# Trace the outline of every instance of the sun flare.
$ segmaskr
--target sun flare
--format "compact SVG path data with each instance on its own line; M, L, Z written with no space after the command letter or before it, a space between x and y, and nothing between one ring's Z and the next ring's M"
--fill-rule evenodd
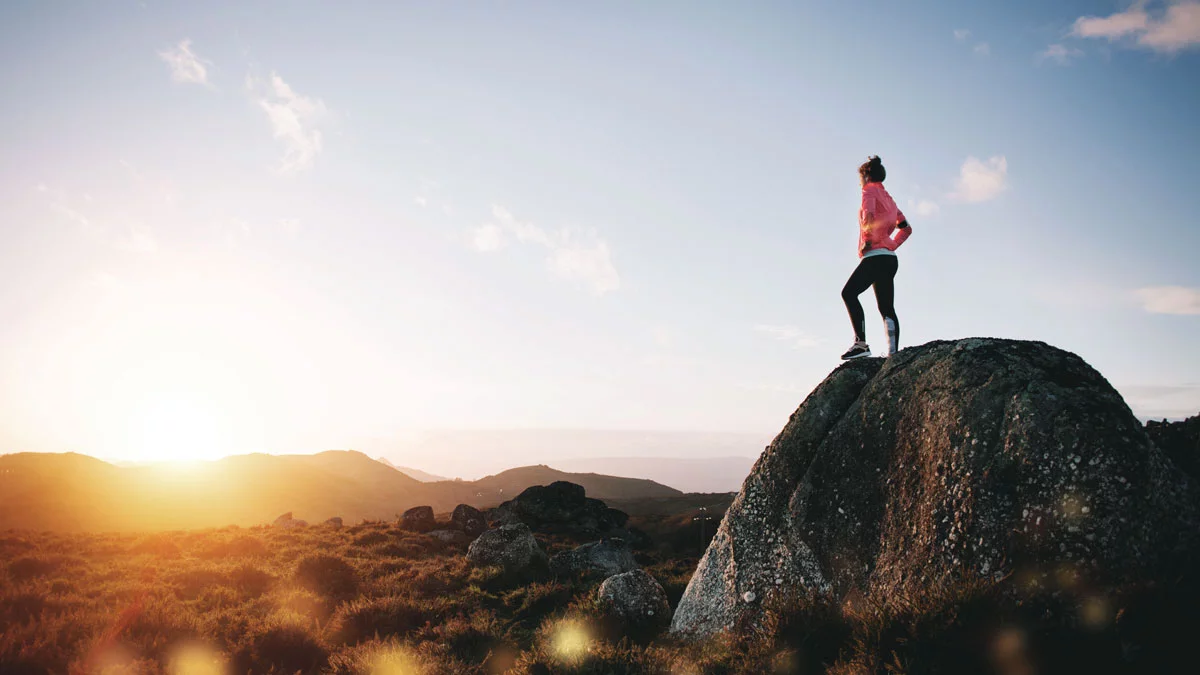
M231 441L226 424L212 407L183 395L166 393L149 397L130 412L128 436L130 455L141 461L184 461L219 458L228 452Z

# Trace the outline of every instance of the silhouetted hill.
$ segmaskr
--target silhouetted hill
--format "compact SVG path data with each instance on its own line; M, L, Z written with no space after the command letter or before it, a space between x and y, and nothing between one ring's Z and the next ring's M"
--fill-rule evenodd
M460 483L472 485L483 499L489 496L499 497L501 501L512 498L531 485L546 485L558 481L567 481L584 487L588 497L603 500L681 496L683 492L648 479L618 477L592 473L572 473L558 470L545 465L538 465L511 469L476 481L464 481Z
M627 499L667 497L682 493L653 481L592 474L571 474L542 466L514 469L477 481L423 482L356 451L329 451L311 455L237 455L210 462L117 466L84 455L27 453L0 456L0 529L85 531L96 530L155 530L263 524L290 510L296 518L316 523L337 515L351 523L366 519L391 519L412 506L430 505L438 512L447 512L462 502L479 507L492 507L530 487L565 479L584 486L590 496Z
M433 474L414 468L395 464L384 457L378 457L376 460L417 480L423 482L430 482L447 481L451 479Z
M569 471L601 473L607 475L645 478L674 487L686 493L713 493L738 491L753 466L755 458L747 456L730 456L703 458L656 457L607 457L573 458L554 462L559 468Z

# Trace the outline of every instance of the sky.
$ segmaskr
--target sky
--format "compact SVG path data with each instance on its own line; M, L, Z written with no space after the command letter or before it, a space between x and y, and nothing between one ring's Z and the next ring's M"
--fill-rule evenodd
M1200 413L1200 271L1195 179L1200 148L1200 4L1197 0L1016 2L622 2L168 3L4 2L0 17L0 450L70 450L129 460L210 457L251 451L308 452L429 429L576 429L775 433L854 338L838 292L856 263L858 164L878 153L888 170L887 187L914 227L901 251L896 304L905 345L977 335L1039 340L1077 353L1104 374L1141 418L1178 418ZM868 339L879 352L881 323L867 294Z

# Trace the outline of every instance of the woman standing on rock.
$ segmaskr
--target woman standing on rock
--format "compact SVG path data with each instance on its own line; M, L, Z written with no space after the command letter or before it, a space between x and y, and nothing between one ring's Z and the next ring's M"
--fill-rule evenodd
M864 311L857 297L873 285L879 310L883 317L888 340L888 357L898 351L899 323L894 307L894 280L898 267L898 259L894 251L911 235L912 230L904 216L883 186L886 172L878 156L871 156L859 169L862 199L859 215L859 235L858 255L861 260L842 290L842 297L849 313L855 336L854 345L840 357L844 360L872 355L866 341Z

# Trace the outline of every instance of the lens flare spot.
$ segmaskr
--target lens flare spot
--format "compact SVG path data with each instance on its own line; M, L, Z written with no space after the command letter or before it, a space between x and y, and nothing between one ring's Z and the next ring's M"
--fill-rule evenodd
M419 675L423 672L419 662L412 654L402 647L386 647L377 651L371 659L369 671L370 675Z
M590 650L592 639L583 623L573 620L567 620L559 623L553 631L552 640L554 654L561 660L567 662L574 662L583 659Z
M1080 606L1080 620L1089 628L1095 630L1101 630L1105 628L1111 623L1112 617L1111 605L1105 597L1096 595L1085 598Z
M169 659L167 671L170 675L228 675L228 669L221 653L205 645L196 643L183 644L176 649Z

